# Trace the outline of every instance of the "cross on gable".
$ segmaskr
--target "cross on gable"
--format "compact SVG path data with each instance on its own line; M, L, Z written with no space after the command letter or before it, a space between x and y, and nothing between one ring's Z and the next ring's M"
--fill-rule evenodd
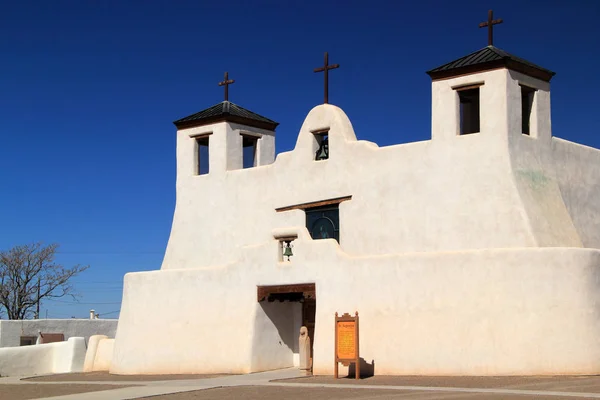
M225 72L224 77L224 81L218 83L219 86L224 86L224 100L227 101L228 101L228 87L229 85L234 83L236 81L234 80L229 80L228 77L228 72Z
M314 73L320 72L324 72L324 104L328 104L328 72L329 70L339 68L339 64L335 64L329 65L328 62L328 52L325 52L324 61L324 65L325 66L314 69Z
M493 46L493 25L499 24L503 22L502 18L493 20L493 10L489 10L488 13L488 20L479 24L480 29L481 28L486 27L488 28L488 46Z

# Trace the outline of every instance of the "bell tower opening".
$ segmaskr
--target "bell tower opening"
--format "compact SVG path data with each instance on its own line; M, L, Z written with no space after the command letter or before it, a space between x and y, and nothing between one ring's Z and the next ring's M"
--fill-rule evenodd
M313 148L315 156L314 160L317 161L325 160L329 159L329 129L316 132L313 132L314 137L314 141Z
M526 135L531 135L531 118L533 102L536 89L532 88L522 85L520 85L521 91L521 97L522 133Z
M196 153L195 151L196 159L196 175L204 175L209 173L209 136L203 136L195 138L196 148Z
M242 135L242 165L243 169L255 167L257 165L256 160L257 162L257 148L258 138L254 136L246 135Z
M457 90L459 99L460 115L460 122L459 131L461 135L476 133L480 132L480 91L479 87L461 90Z

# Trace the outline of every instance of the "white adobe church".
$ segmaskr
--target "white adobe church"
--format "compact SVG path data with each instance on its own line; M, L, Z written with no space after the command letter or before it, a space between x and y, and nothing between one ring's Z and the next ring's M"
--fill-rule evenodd
M550 81L554 73L490 45L428 72L432 80L432 140L382 147L357 139L348 115L331 103L312 108L300 130L294 150L275 156L276 122L226 101L177 121L177 201L168 245L161 270L126 274L122 306L110 372L120 374L204 373L246 373L295 366L298 362L298 334L302 324L310 328L314 374L334 374L334 312L360 312L360 355L379 374L474 375L600 374L600 150L552 137L550 109Z

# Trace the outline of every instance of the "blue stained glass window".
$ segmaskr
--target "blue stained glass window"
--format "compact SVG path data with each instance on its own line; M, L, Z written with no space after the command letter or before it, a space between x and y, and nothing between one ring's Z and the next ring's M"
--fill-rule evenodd
M313 240L332 238L339 242L339 204L330 205L305 209L306 217L306 225Z

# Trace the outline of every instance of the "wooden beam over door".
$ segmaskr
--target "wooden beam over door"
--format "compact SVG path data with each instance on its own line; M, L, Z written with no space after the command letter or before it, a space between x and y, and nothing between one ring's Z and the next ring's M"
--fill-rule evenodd
M303 284L279 285L257 286L257 298L258 302L268 299L269 295L276 295L280 294L293 293L302 294L304 298L316 299L316 289L314 283L305 283Z

